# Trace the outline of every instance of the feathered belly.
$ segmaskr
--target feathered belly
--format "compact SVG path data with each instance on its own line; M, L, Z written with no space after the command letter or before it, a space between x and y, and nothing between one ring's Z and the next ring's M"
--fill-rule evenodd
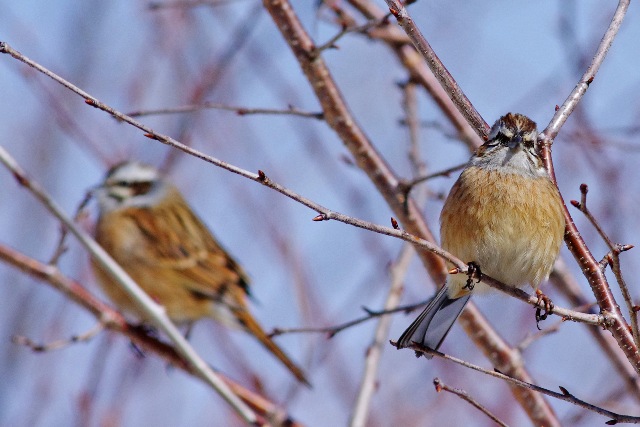
M478 264L482 272L508 285L519 286L528 283L535 287L548 276L559 250L564 228L561 202L555 186L546 178L533 179L515 174L508 174L472 167L464 171L452 189L441 214L441 236L443 248L464 261ZM467 278L457 275L452 277L452 281L464 284Z

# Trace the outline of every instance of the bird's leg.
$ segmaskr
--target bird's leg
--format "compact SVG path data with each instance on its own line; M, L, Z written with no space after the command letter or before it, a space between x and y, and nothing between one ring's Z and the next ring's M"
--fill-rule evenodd
M482 274L479 266L474 262L469 262L467 272L468 278L464 287L462 288L471 291L474 289L475 285L473 282L473 278L477 279L476 283L480 283Z
M542 330L539 326L539 322L546 319L553 311L554 305L550 298L548 297L539 290L536 290L537 302L536 314L535 315L537 329Z

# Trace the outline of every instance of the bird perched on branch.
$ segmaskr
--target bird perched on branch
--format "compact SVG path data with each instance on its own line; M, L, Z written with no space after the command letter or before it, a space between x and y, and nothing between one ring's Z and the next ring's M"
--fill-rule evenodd
M548 277L559 251L565 228L562 200L557 188L544 168L538 149L536 124L525 115L509 113L496 121L491 130L486 143L479 147L450 191L440 215L442 248L462 260L480 268L481 272L510 286L519 287L528 283L535 289ZM476 285L461 274L451 276L423 311L398 340L397 348L409 347L413 342L434 350L439 348L448 332L473 293L488 286L481 283Z
M170 318L178 324L189 324L200 319L210 317L227 326L243 329L252 335L284 364L299 381L309 384L303 372L272 340L249 312L246 299L249 294L248 279L243 270L216 240L208 229L194 213L176 187L162 177L154 167L135 162L125 162L114 167L109 171L103 184L95 190L100 210L100 214L96 227L96 240L123 268L150 297L165 307ZM138 306L112 278L94 262L96 277L107 295L120 309L142 316Z

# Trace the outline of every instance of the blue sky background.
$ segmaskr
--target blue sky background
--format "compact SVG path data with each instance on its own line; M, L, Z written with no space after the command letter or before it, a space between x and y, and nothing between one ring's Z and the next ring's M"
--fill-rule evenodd
M198 99L244 107L319 109L318 102L270 17L252 0L240 0L225 6L151 10L145 1L0 2L0 39L119 111L180 106ZM0 380L0 425L239 425L223 402L204 385L151 355L139 360L124 338L106 332L88 343L41 355L9 342L16 333L44 343L83 332L93 326L95 319L52 289L0 263ZM334 222L313 223L314 212L266 188L181 153L176 153L168 172L202 218L251 275L256 302L251 310L266 328L333 325L362 316L361 306L381 308L389 283L388 265L396 258L402 242ZM616 3L598 1L472 2L456 1L419 1L408 10L483 118L490 123L509 110L527 114L543 128L581 76L610 20ZM130 157L161 166L171 150L86 104L84 100L6 55L0 57L0 121L3 131L2 144L71 215L89 187L101 181L107 166ZM263 170L274 180L334 210L387 226L391 212L364 174L343 160L351 155L324 122L288 116L239 116L231 112L213 110L196 113L144 117L139 120L208 154L251 171ZM634 2L612 49L576 113L569 120L552 148L559 186L566 200L579 199L579 183L590 184L589 205L615 242L638 244L639 78L640 13ZM210 321L201 321L194 330L192 343L211 364L251 388L253 371L263 382L265 394L307 425L344 425L348 420L375 321L347 330L330 340L318 334L284 335L276 339L309 373L314 389L297 389L286 371L262 348L242 332L229 332ZM437 360L428 363L388 347L383 356L369 425L491 425L454 398L433 392L433 376L470 392L512 426L527 421L501 382ZM398 85L408 77L385 45L351 33L323 56L358 122L396 173L409 178L407 131L398 124L403 115ZM559 384L595 403L606 401L622 384L582 325L565 323L559 331L534 344L524 354L528 369L541 385L555 389ZM58 223L5 171L0 172L0 242L45 262L51 257L58 238ZM452 130L434 104L420 92L420 119L443 126L422 129L422 154L431 172L464 162L469 154L463 144L446 136ZM476 299L481 309L512 345L536 331L531 308L501 295ZM331 14L304 0L291 3L318 45L339 31L326 18ZM60 262L61 270L104 298L93 281L86 253L70 238L69 249ZM415 259L407 275L403 303L416 302L430 296L435 288ZM483 365L487 364L457 325L442 349ZM456 177L432 180L424 215L435 232L441 204L437 195L446 193ZM584 218L573 209L574 220L598 260L607 249ZM567 425L591 425L602 417L570 418L581 411L569 404L550 401ZM622 256L625 275L637 299L638 255L634 250ZM415 315L396 314L390 337L395 340ZM638 415L636 400L620 397L612 409ZM586 293L590 289L565 248L562 253ZM90 230L96 213L94 204L83 226ZM562 306L568 305L551 287L545 289Z

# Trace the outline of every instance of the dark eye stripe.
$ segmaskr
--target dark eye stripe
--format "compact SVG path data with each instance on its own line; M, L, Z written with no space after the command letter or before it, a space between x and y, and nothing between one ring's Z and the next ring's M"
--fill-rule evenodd
M148 193L152 185L152 182L148 181L144 182L138 182L130 183L130 187L133 191L134 195L140 195Z
M138 181L134 182L126 181L118 181L116 184L117 186L129 188L132 190L134 196L145 194L149 191L153 183L150 181Z

